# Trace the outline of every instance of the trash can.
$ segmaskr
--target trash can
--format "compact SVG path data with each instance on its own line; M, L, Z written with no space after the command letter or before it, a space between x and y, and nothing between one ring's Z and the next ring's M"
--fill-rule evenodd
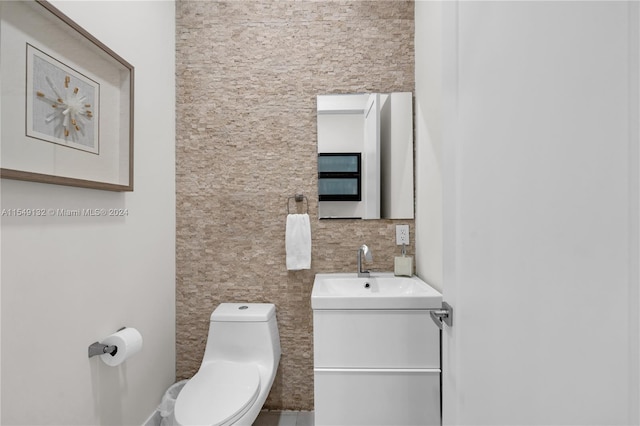
M158 407L161 417L161 421L160 426L174 426L175 422L174 411L176 400L180 392L188 380L182 380L170 386L167 390L163 396L160 404Z

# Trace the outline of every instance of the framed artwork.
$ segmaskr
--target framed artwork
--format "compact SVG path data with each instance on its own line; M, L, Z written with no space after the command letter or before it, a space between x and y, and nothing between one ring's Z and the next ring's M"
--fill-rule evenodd
M0 137L0 177L5 178L117 191L133 191L133 119L134 67L45 0L31 0L18 2L0 2Z

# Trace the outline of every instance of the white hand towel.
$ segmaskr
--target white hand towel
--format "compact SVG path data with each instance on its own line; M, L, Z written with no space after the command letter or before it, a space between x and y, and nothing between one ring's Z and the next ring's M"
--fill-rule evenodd
M285 243L286 253L286 265L288 270L293 270L310 269L311 263L311 235L309 214L288 214L287 218Z

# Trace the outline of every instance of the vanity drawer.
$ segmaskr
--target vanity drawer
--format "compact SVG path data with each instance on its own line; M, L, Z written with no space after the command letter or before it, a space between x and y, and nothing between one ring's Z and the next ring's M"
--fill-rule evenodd
M316 369L314 375L315 407L315 426L390 426L440 425L440 370L364 370Z
M440 351L439 330L430 317L428 310L314 310L314 367L346 368L440 368Z

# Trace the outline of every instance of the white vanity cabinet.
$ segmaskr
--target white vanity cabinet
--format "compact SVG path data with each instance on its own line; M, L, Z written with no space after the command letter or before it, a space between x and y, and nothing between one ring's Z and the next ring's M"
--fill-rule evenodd
M341 426L358 425L367 426L440 425L440 331L430 317L428 309L314 309L314 362L315 426L337 425Z

